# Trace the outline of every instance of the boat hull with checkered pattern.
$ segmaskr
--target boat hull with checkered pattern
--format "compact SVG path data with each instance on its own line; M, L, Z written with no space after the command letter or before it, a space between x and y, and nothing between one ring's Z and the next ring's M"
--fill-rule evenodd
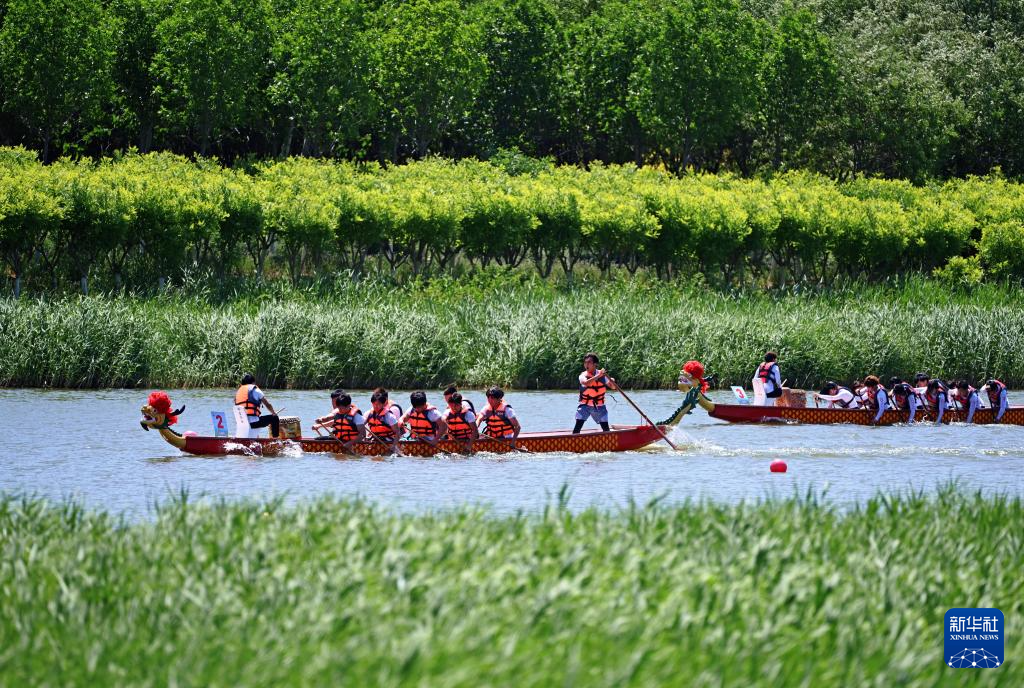
M574 434L569 431L559 431L544 433L522 433L513 444L510 440L485 438L474 441L469 449L474 452L543 454L561 452L577 453L630 451L643 448L662 439L658 429L651 425L634 426L614 426L610 432L590 431ZM224 455L251 455L268 456L300 451L304 453L345 453L372 456L390 455L392 445L374 440L355 444L352 451L345 452L337 439L325 437L309 438L305 437L287 440L263 438L230 438L188 435L165 439L186 453L209 456ZM444 440L434 445L418 440L401 440L399 444L402 454L409 456L428 457L443 453L454 454L467 454L466 442ZM661 432L669 433L671 426L661 425Z
M710 408L702 403L709 416L732 423L786 423L819 424L892 425L909 422L909 411L887 410L876 423L874 419L877 412L862 408L856 409L742 405L738 404L723 404L710 402ZM1008 425L1024 425L1024 406L1010 406L999 422ZM996 422L994 410L987 408L976 410L972 422L976 424L991 424ZM943 423L966 422L967 412L957 409L949 409L943 415ZM936 414L919 410L914 420L918 422L935 422Z

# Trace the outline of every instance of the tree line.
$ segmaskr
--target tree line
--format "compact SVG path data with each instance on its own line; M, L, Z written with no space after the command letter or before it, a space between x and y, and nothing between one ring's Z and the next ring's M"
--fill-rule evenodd
M1024 173L1024 8L1014 0L606 0L0 0L0 143L37 147L46 163L64 155L98 156L131 148L235 159L301 156L398 162L430 156L488 158L506 148L564 163L661 163L674 170L740 171L805 168L840 178L863 172L910 179L988 172L998 166L1010 177Z
M913 186L910 182L858 177L841 182L803 170L762 179L694 172L679 176L662 169L624 165L559 166L511 154L489 161L428 159L399 166L293 158L235 167L163 153L117 155L97 162L64 158L45 166L24 148L0 148L0 249L11 288L58 291L76 283L88 294L91 279L105 289L153 289L165 280L200 273L222 279L237 276L263 278L271 271L299 282L306 275L344 271L354 276L427 276L454 270L458 266L532 266L545 278L557 269L570 279L581 264L603 271L647 269L662 277L699 274L720 287L829 281L841 278L881 281L912 273L933 273L970 284L982 280L1024 278L1024 186L994 175Z

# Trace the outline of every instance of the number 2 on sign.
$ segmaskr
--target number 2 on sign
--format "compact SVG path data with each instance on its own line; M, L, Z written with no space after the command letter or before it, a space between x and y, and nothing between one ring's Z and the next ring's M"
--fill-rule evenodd
M226 421L226 414L222 411L212 411L211 416L213 423L215 436L220 437L225 437L228 435Z

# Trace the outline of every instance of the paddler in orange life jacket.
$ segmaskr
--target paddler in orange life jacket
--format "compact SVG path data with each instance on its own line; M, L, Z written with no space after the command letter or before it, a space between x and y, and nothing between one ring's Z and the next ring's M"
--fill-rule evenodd
M775 352L769 351L764 355L764 360L755 371L754 380L759 380L763 383L766 399L765 405L774 407L776 399L782 396L782 391L783 383L781 377L780 370L777 362L778 357Z
M399 443L403 430L399 420L402 416L401 408L396 404L390 403L388 393L384 388L376 388L371 397L371 412L366 415L366 429L368 436L371 434L384 443L391 445L392 454L401 454Z
M451 397L455 394L460 392L454 384L450 384L446 388L443 393L446 405L450 402ZM475 406L470 399L463 397L462 404L464 409L472 410L476 414Z
M434 407L427 404L427 398L424 391L415 391L410 396L411 409L401 417L399 422L403 425L408 424L410 431L410 436L434 446L447 433L447 426L439 411Z
M484 423L486 427L484 431L488 437L510 439L513 447L515 447L515 440L520 434L521 426L512 407L504 401L504 391L495 385L486 391L487 405L479 415L478 423Z
M944 382L938 379L933 379L928 382L925 393L925 401L929 410L936 414L936 425L941 424L943 416L948 406L949 401L948 394L948 388Z
M479 437L476 414L471 408L467 408L461 395L457 391L445 396L449 407L442 416L447 426L449 439L465 442L465 453L472 453L472 442Z
M321 418L317 418L313 425L314 429L321 428L329 430L335 438L341 442L343 451L350 452L355 444L366 438L366 420L358 408L352 402L351 395L339 389L332 392L331 398L334 408L331 413Z
M251 428L256 429L270 426L271 437L277 437L279 433L279 418L275 410L260 388L256 384L253 374L245 373L242 378L240 387L235 392L234 405L242 407ZM266 407L271 413L261 416L260 410L261 405Z
M956 400L962 410L966 411L967 415L964 421L969 424L973 422L974 414L981 404L979 396L976 390L965 380L959 380L956 385Z
M918 396L914 388L908 383L897 377L890 378L890 400L891 406L897 410L908 412L908 423L914 423L917 410L919 405L918 400Z
M599 359L596 353L590 352L585 355L583 362L584 370L579 376L579 401L575 417L574 435L579 433L588 418L593 418L606 433L610 430L608 413L605 401L605 395L609 389L616 390L615 380L607 375L604 369L598 369Z
M983 387L982 390L986 392L991 407L994 411L994 422L1001 422L1003 416L1008 408L1008 398L1006 385L997 379L989 379Z
M874 375L869 375L864 380L864 384L868 401L867 405L869 409L875 412L872 423L878 423L882 416L889 407L889 399L887 391L881 383L878 377Z

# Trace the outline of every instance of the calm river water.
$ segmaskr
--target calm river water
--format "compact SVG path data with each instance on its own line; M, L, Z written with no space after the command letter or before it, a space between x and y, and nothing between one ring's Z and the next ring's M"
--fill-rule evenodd
M145 390L72 391L0 390L0 491L59 499L71 496L91 506L145 518L153 504L185 488L193 496L236 498L282 495L289 500L326 494L357 495L403 510L443 509L464 504L485 504L502 513L542 508L567 484L572 508L612 507L659 497L672 501L703 498L725 502L789 496L811 490L842 507L861 502L878 491L932 490L955 479L964 488L1024 495L1024 426L926 426L877 428L846 426L739 426L712 420L699 408L685 418L672 437L681 450L673 453L663 443L639 452L581 455L518 455L435 458L341 459L326 455L272 458L223 457L203 458L180 454L153 432L143 432L138 424ZM571 427L577 395L568 392L510 392L507 397L528 431ZM172 402L189 406L177 428L212 435L210 410L230 410L231 390L171 390ZM287 415L301 416L307 434L312 418L329 410L327 392L268 390L269 399ZM632 392L631 396L656 420L665 419L682 399L677 391ZM622 400L609 402L613 423L639 423L639 416ZM769 474L769 463L777 457L789 462L788 474ZM355 393L356 404L368 408L368 393ZM467 395L480 407L484 402L482 392ZM1011 403L1024 404L1024 393L1012 393ZM393 393L392 397L407 407L407 394ZM442 402L439 392L429 399L437 406Z

